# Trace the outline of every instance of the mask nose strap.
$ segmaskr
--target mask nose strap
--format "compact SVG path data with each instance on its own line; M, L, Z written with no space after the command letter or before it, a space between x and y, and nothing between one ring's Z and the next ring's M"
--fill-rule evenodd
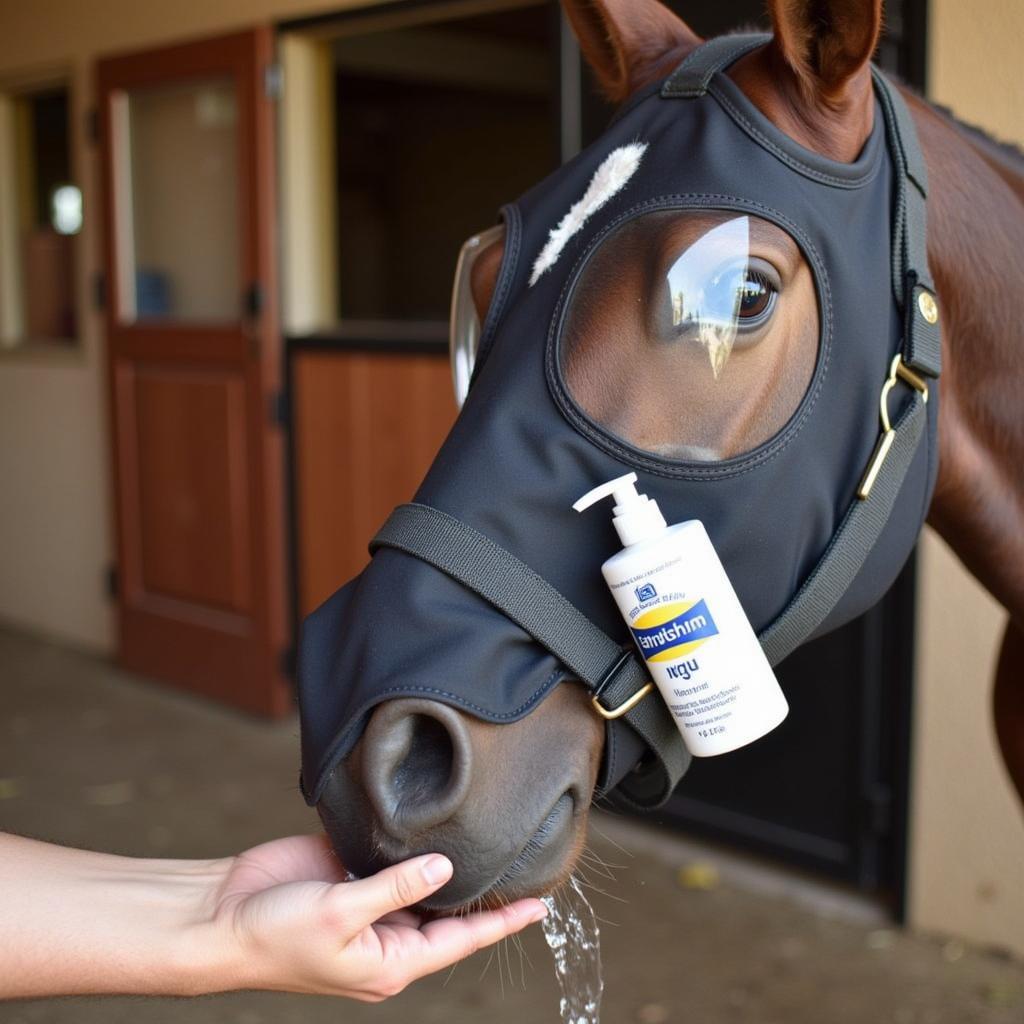
M636 731L655 757L655 765L643 774L643 785L633 789L628 778L619 784L615 795L641 807L653 807L665 802L689 766L690 757L664 703L658 699L639 699L640 693L651 686L649 676L633 649L620 646L531 568L489 538L449 514L421 503L398 506L371 542L370 553L382 546L394 548L431 564L492 604L570 669L595 694L605 717L620 717Z

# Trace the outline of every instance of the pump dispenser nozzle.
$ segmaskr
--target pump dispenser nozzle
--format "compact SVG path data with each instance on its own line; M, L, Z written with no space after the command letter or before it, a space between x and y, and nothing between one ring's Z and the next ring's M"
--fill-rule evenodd
M573 504L574 511L582 512L598 501L607 497L614 497L615 502L613 523L624 546L629 546L654 537L666 528L666 522L656 502L645 495L639 494L636 488L637 476L633 471L596 487L589 491Z

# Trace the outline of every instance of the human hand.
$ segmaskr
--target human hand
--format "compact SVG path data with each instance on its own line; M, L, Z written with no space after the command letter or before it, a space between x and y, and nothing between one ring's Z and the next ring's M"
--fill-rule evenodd
M545 908L539 900L522 900L499 910L425 921L407 908L439 889L451 875L451 862L435 854L415 858L365 879L349 882L324 836L295 836L263 844L234 857L211 860L154 860L76 850L0 833L0 964L0 999L85 994L194 995L245 988L339 995L379 1002L419 977L442 968L542 918Z
M350 881L323 835L280 838L234 857L214 900L213 921L226 945L235 947L240 973L237 986L345 996L375 1003L404 989L412 981L443 968L543 918L547 910L538 899L525 899L493 911L425 921L407 908L439 889L452 876L451 862L438 854L415 858L364 879Z

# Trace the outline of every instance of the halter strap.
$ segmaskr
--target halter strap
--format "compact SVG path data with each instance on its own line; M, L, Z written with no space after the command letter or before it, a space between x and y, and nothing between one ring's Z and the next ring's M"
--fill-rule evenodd
M872 67L875 89L885 117L888 142L896 170L894 227L891 261L893 291L904 317L903 361L906 365L932 378L937 378L941 371L941 347L938 312L935 302L935 293L927 256L927 170L910 113L901 94L876 67Z
M705 42L689 53L663 83L661 95L667 98L690 98L702 96L706 93L714 75L748 53L768 43L772 37L766 33L739 33L716 37Z

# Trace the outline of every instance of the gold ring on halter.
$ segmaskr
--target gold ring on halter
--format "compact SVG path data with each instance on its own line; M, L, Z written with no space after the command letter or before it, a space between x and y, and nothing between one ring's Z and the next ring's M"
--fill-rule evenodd
M622 649L616 659L605 673L595 689L591 699L595 709L601 717L607 720L614 720L626 714L649 694L654 688L654 684L649 681L616 707L608 710L600 701L603 692L611 681L617 676L619 672L634 655L633 646L627 646Z
M883 384L880 395L879 404L882 431L857 492L858 499L864 500L868 498L883 463L895 439L895 430L891 424L888 408L888 396L899 378L921 394L925 404L928 399L928 386L926 381L903 363L901 354L897 354L893 359L890 368L889 375Z
M651 681L644 686L615 708L610 710L605 708L600 702L598 696L592 697L592 703L600 716L607 720L614 720L624 715L643 700L654 688L654 684Z

